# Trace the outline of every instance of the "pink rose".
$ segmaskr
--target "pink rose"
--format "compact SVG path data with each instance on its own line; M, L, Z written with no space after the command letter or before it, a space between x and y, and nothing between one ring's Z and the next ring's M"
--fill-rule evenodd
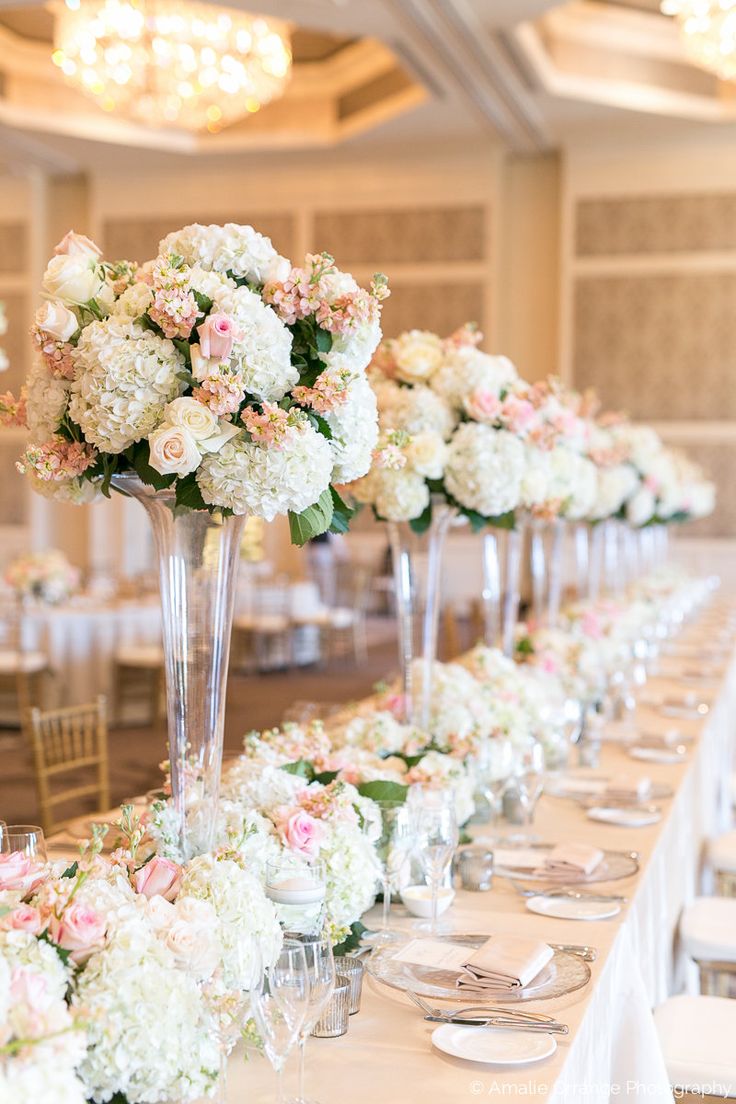
M173 861L156 855L152 860L139 869L134 876L133 882L135 890L149 899L158 895L171 902L176 896L181 885L182 873L181 867Z
M46 981L43 975L31 969L16 966L13 970L11 975L10 994L12 1003L26 1005L28 1009L39 1013L45 1010L49 1002L49 996Z
M221 312L216 312L209 315L198 328L200 353L204 357L208 359L226 360L231 354L235 338L235 328L231 319L225 314Z
M10 912L0 918L0 928L7 930L19 930L38 936L45 926L39 910L31 905L21 903Z
M320 846L323 829L318 820L302 810L295 810L286 808L283 817L277 825L277 829L284 843L293 850L308 858L314 858L318 854Z
M102 250L91 239L84 235L69 230L64 237L57 245L54 250L56 255L78 255L97 258L102 257Z
M71 959L78 963L84 961L96 949L102 945L106 930L106 919L95 910L83 904L73 902L64 911L60 917L52 916L49 926L49 936L61 948L72 952Z
M535 410L531 402L514 395L509 395L504 401L502 409L503 417L507 420L509 427L515 432L519 432L527 427L533 419L535 415Z
M491 391L481 388L476 388L468 397L465 402L466 412L474 419L481 422L493 421L498 417L501 407L498 397Z
M45 872L44 865L33 861L21 851L6 853L0 853L0 891L19 891L26 897L44 881Z

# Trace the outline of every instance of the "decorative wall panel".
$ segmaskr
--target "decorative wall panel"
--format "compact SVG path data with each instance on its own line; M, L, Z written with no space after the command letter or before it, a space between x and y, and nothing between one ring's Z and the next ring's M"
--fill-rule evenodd
M159 242L165 235L189 223L198 222L203 224L232 222L252 224L258 231L271 238L276 249L288 257L292 257L294 246L294 221L292 216L287 214L264 214L254 211L246 211L227 215L198 212L188 216L174 212L170 215L147 219L131 218L121 219L117 218L104 220L102 249L109 260L121 258L141 262L156 256Z
M477 322L483 331L488 329L489 321L484 316L484 289L482 284L469 282L447 282L427 283L417 284L393 284L390 297L384 303L382 326L385 336L392 336L411 328L430 329L444 336L470 320Z
M579 200L576 205L575 251L580 256L718 251L736 248L736 193L657 195L635 197L589 198Z
M27 522L27 504L28 482L16 472L15 464L24 447L22 434L6 432L4 436L0 436L0 524L3 528L13 526L24 526Z
M606 406L623 409L638 419L714 420L736 418L736 273L690 273L669 275L579 277L575 280L573 330L573 377L576 387L596 386Z
M24 275L28 262L28 233L26 223L0 223L0 274Z
M485 253L485 209L480 206L450 208L440 207L399 210L362 210L322 213L315 215L314 246L318 251L326 250L339 258L342 265L348 268L351 264L430 263L483 260Z
M0 338L0 346L5 350L10 362L8 370L0 374L0 391L11 390L17 393L27 374L27 369L31 346L27 313L27 300L25 296L14 292L0 292L0 299L5 305L5 312L8 324L8 332Z

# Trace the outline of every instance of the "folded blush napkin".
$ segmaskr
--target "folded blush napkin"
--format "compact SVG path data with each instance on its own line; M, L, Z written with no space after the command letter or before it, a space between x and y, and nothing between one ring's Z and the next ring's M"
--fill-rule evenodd
M606 788L604 796L609 799L638 800L645 799L650 793L652 786L651 780L646 777L637 779L626 775L622 775L611 779Z
M604 857L603 851L586 843L562 843L551 850L545 861L545 870L551 873L567 875L589 875L598 867Z
M547 944L519 937L500 935L491 937L466 960L462 967L463 972L458 979L457 986L463 990L492 991L512 990L524 987L536 977L553 956L553 950Z

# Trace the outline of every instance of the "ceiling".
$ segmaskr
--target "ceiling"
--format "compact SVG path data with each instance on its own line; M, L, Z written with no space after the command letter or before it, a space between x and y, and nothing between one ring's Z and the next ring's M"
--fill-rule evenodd
M49 58L53 18L43 5L27 0L0 0L0 159L12 165L38 164L62 173L100 164L113 165L135 147L142 162L196 155L208 159L282 156L294 151L358 150L420 143L485 141L524 154L607 135L685 134L716 123L727 136L736 133L736 97L716 79L691 66L684 57L673 21L659 13L659 0L409 0L231 0L229 5L292 21L294 73L285 97L216 135L193 136L179 132L153 130L103 113L90 101L68 88Z

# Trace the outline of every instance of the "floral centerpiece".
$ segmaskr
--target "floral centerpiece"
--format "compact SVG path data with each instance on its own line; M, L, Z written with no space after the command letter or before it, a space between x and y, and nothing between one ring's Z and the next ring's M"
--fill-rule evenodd
M43 276L43 301L32 332L36 355L21 397L2 401L2 420L27 425L31 440L17 465L41 494L81 503L114 489L143 503L154 526L162 596L172 782L182 845L186 836L190 785L198 802L216 803L221 758L223 706L238 547L246 514L269 520L288 513L293 541L299 544L327 530L345 531L351 514L334 487L366 473L377 438L376 402L364 371L380 339L380 306L388 291L384 277L376 276L369 290L364 290L326 254L310 255L298 267L278 254L269 240L249 226L190 225L162 239L157 257L140 266L123 260L106 261L96 243L71 231L59 244Z
M143 846L143 829L128 806L120 822L123 844L109 857L101 855L101 833L81 848L81 858L70 866L36 863L18 852L0 855L0 996L3 1012L0 1040L0 1085L4 1100L42 1104L80 1104L84 1101L135 1104L182 1104L210 1094L220 1073L222 1018L229 1015L228 992L250 988L262 964L274 962L283 938L271 903L239 854L225 850L178 865Z
M80 571L69 563L65 555L59 550L50 550L40 553L30 553L13 560L6 569L4 577L6 584L11 587L20 599L32 598L48 604L57 604L70 598L78 589L80 581Z

